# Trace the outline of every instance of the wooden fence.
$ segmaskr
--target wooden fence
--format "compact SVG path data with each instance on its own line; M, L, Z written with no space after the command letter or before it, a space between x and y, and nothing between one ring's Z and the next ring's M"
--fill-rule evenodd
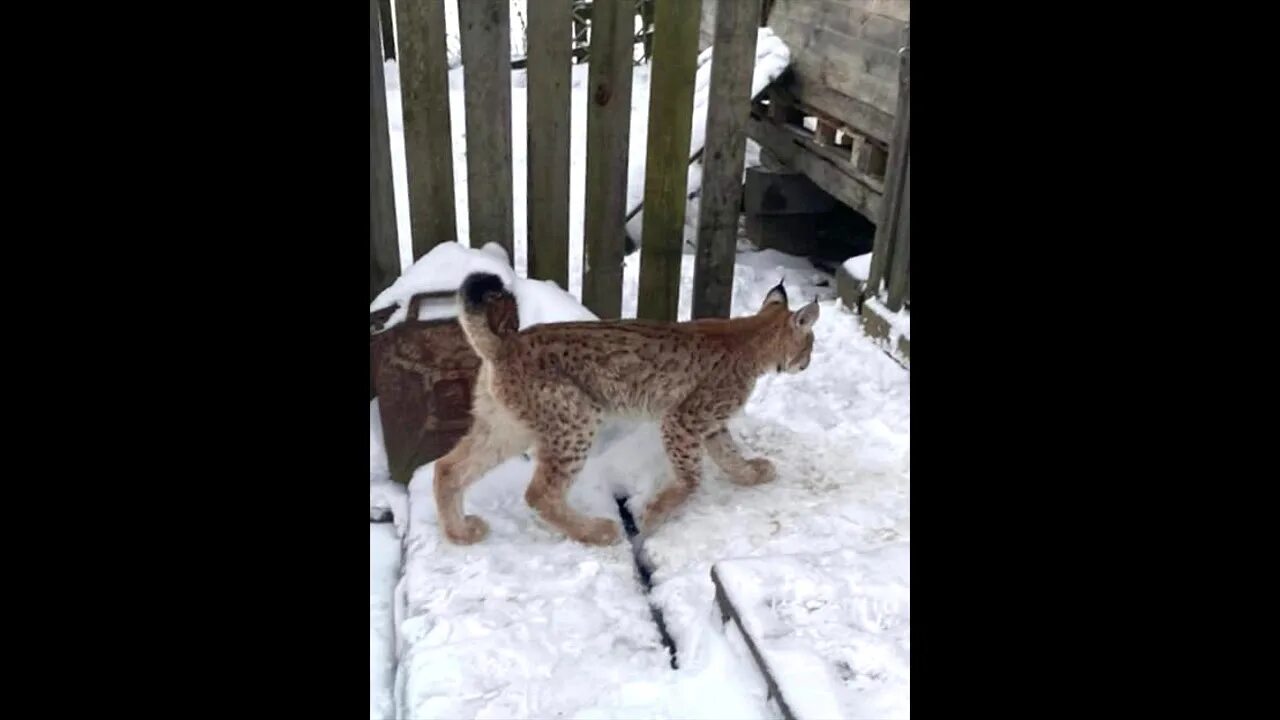
M874 243L872 259L864 295L877 298L883 288L887 291L886 307L894 313L910 302L909 272L910 268L910 80L909 69L910 43L909 27L904 32L903 46L900 52L899 90L881 212Z
M528 3L528 277L553 280L568 291L570 132L586 133L583 303L601 318L619 318L621 306L635 21L638 12L655 31L639 39L651 40L652 56L638 317L655 320L676 320L700 12L698 0L595 0L591 4L587 128L571 128L570 86L576 25L573 0L539 0ZM694 283L694 317L728 316L729 312L754 53L761 10L760 0L718 3L716 20ZM396 3L412 248L415 261L439 243L457 240L443 0L415 0ZM459 20L464 71L468 187L487 191L469 193L470 234L475 245L496 241L514 258L508 0L459 0ZM371 294L376 294L399 274L389 154L378 1L370 0L371 86Z

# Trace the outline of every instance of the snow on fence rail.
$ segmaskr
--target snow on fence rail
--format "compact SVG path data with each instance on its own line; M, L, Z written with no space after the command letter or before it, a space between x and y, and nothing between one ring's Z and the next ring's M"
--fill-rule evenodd
M632 0L595 0L592 4L584 218L583 303L602 319L620 317L626 226L631 94L636 13L652 7L652 26L674 31L653 34L645 183L645 220L641 254L638 318L676 320L688 183L686 150L690 141L698 50L699 3L657 2L649 6ZM742 167L760 9L759 0L720 4L712 53L726 63L712 68L705 138L715 138L714 151L705 153L694 289L694 316L729 316ZM551 280L569 291L571 69L575 20L570 2L528 3L528 212L527 277ZM457 240L444 0L395 4L413 260L439 244ZM509 0L469 0L458 7L464 74L467 177L468 199L471 234L476 244L496 242L514 259L511 68L507 61L510 26ZM383 74L383 37L378 0L370 0L371 146L370 298L391 284L400 271Z

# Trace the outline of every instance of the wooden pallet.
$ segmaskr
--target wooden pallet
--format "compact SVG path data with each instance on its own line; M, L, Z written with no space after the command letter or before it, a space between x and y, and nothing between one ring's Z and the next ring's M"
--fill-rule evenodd
M888 151L884 143L796 99L783 86L774 86L754 105L748 128L749 136L785 166L809 176L818 186L874 223L878 221L887 165Z

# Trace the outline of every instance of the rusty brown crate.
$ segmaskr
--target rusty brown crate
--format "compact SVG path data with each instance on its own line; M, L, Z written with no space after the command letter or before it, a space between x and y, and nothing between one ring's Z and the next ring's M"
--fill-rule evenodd
M418 311L421 301L436 299L453 301L454 292L416 294L411 300L407 320L384 331L383 325L393 309L387 309L371 314L371 363L391 478L397 482L407 484L417 468L446 454L470 428L472 394L480 362L455 318L418 320Z

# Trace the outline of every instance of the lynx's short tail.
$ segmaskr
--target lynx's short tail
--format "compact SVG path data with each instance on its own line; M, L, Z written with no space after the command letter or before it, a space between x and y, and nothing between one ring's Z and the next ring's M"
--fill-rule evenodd
M493 362L505 340L517 333L519 329L518 309L515 296L505 288L502 281L498 276L488 273L471 273L463 282L458 293L460 309L459 317L461 326L473 348L484 361Z

